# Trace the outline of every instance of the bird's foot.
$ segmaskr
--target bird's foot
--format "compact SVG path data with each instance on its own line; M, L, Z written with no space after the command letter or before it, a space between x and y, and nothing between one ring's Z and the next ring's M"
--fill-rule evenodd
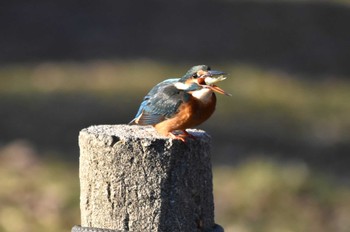
M169 133L170 137L174 139L181 140L182 142L186 142L186 138L196 139L195 136L194 136L186 131L187 130L180 130L184 133L182 134L175 134L171 132Z
M170 132L169 134L171 138L175 139L180 140L185 143L186 141L186 137L181 135L176 135Z
M189 133L185 130L182 130L183 134L182 136L184 136L192 139L196 139L197 138L193 135Z

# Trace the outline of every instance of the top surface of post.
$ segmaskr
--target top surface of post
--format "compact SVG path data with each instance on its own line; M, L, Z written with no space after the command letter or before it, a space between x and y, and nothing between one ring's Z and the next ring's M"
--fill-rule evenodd
M142 126L134 125L132 126L123 124L121 125L101 125L91 126L82 130L81 133L86 133L91 134L98 135L101 139L106 136L108 137L112 137L112 139L117 139L112 136L116 136L120 140L135 140L144 139L152 141L157 140L173 140L177 141L176 139L172 139L161 135L157 133L155 129L151 126ZM210 142L210 137L205 131L197 129L187 129L187 133L188 132L195 137L195 140L199 140L203 142ZM185 143L191 143L192 138L188 138ZM115 143L117 141L111 141L111 143ZM182 142L179 139L178 142Z

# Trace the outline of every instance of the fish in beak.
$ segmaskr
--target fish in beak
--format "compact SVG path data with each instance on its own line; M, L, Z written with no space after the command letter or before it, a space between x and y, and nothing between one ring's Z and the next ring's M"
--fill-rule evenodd
M223 75L227 74L221 71L209 70L203 75L199 78L198 79L198 84L202 85L205 88L211 89L211 90L221 94L223 94L227 96L232 96L232 95L226 92L215 84L222 81L226 79L227 78Z

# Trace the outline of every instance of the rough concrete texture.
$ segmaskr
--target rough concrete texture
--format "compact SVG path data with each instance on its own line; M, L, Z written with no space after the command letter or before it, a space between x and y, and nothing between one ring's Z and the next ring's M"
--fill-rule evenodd
M196 130L187 130L197 138L195 140L189 138L186 143L179 141L159 136L152 127L148 127L121 125L101 125L99 126L92 126L81 131L79 136L80 156L81 210L81 220L82 226L104 228L131 231L177 231L190 232L210 230L214 225L214 208L212 190L212 174L210 158L210 138L204 131Z

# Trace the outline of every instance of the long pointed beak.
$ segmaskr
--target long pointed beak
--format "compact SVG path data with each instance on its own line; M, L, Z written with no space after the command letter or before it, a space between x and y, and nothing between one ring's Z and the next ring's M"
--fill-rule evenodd
M226 77L222 75L226 74L225 72L214 70L208 70L206 74L197 79L197 83L203 87L206 88L210 89L215 92L226 95L227 96L233 96L222 89L214 84L218 82L220 82L226 79Z
M211 89L211 90L221 94L223 94L227 96L233 96L222 89L219 87L215 85L215 83L220 82L226 79L226 77L222 75L226 74L225 72L214 70L210 70L208 71L208 75L209 76L205 77L204 81L206 84L204 87Z

